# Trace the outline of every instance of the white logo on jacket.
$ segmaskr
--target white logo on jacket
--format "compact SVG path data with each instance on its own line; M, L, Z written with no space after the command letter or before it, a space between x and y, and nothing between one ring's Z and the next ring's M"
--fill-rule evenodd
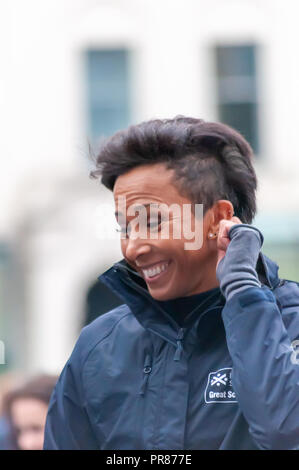
M236 395L232 387L231 376L232 368L222 368L215 372L210 372L208 378L207 385L205 391L205 403L237 403Z
M297 365L299 365L299 340L296 340L291 343L293 350L291 357L291 360L292 364Z

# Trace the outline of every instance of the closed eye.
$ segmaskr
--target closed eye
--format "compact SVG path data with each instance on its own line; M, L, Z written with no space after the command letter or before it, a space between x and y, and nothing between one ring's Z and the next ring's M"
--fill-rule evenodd
M162 217L159 213L156 218L156 216L152 219L148 221L146 225L148 229L152 229L154 230L160 228L160 226L164 223L169 221L167 217ZM128 235L131 230L130 227L130 223L128 223L127 227L122 226L117 227L116 230L119 233ZM137 224L138 230L140 232L142 227L139 227L139 224Z

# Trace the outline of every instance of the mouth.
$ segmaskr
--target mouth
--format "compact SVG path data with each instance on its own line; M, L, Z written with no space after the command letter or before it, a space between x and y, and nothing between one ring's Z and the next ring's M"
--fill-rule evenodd
M171 264L171 261L164 261L154 265L147 269L143 268L140 269L143 276L146 282L150 284L158 280L159 280L166 275L169 269L169 265Z

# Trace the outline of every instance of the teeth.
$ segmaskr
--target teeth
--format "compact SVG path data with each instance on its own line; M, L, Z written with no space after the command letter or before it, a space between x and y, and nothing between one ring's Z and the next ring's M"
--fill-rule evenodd
M146 269L143 270L144 276L149 278L152 277L157 276L155 275L159 274L167 268L168 264L169 263L164 263L164 264L154 267L156 268L151 268L146 270Z

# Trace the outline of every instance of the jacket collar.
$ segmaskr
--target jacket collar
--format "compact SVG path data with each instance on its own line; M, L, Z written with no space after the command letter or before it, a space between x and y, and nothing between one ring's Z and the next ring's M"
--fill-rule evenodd
M182 330L172 317L160 306L150 294L146 288L146 284L142 277L126 263L125 259L122 259L97 278L113 291L128 305L140 324L145 328L149 330L168 341L176 345ZM259 279L262 284L267 285L272 291L279 282L278 273L278 265L264 254L260 252L256 267ZM221 293L217 300L208 310L200 312L200 318L196 318L196 310L191 316L195 316L194 327L198 331L198 321L204 316L204 323L208 328L208 323L213 324L213 329L218 325L222 330L222 326L221 312L225 303L225 299ZM200 332L205 332L201 325ZM205 314L209 311L209 315Z
M175 345L179 327L172 317L165 311L160 306L150 294L147 289L145 282L141 276L128 265L124 259L122 259L97 278L108 286L119 297L127 304L141 325L145 328L157 334Z
M264 254L260 252L256 267L256 270L261 283L266 285L272 290L278 285L280 280L278 274L279 267L276 262L275 262L269 258Z

